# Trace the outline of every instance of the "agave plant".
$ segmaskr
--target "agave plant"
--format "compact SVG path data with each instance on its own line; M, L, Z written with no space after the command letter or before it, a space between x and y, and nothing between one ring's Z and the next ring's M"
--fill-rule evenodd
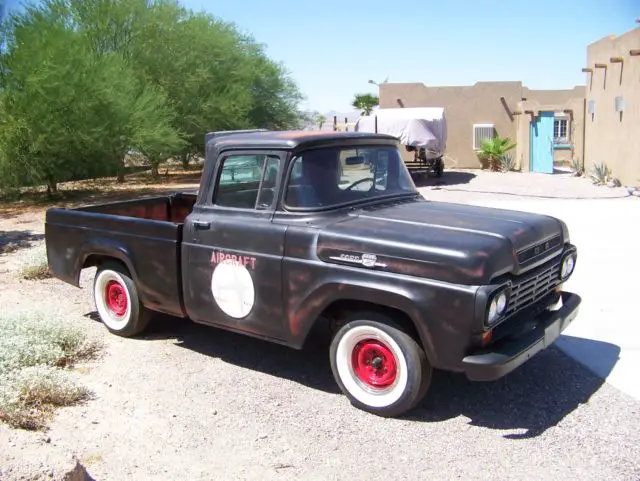
M510 153L503 155L500 159L500 167L502 171L507 172L516 170L516 162L514 156Z
M594 166L592 174L590 176L594 184L601 185L605 184L609 181L611 174L609 167L603 162L598 163L600 164L594 162Z
M574 157L571 162L572 169L574 173L574 175L579 177L583 175L584 174L584 170L582 165L578 158Z
M495 171L501 171L503 159L507 152L515 148L516 144L511 142L510 138L497 136L492 139L483 141L481 144L481 148L478 156L483 160L487 160L490 170Z

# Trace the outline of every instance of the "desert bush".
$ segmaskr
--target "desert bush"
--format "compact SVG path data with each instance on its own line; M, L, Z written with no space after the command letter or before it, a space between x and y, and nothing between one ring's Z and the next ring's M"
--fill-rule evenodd
M0 419L14 427L33 430L44 428L55 407L73 405L90 397L91 392L72 378L70 373L63 370L46 365L38 365L14 371L6 376L0 377Z
M67 368L78 361L92 359L99 351L102 345L90 337L79 327L55 317L49 317L43 313L0 315L0 330L3 334L0 340L0 419L11 426L29 429L38 429L44 427L49 416L56 406L68 406L85 399L90 395L90 391L78 383Z
M25 252L25 256L20 269L19 274L22 279L29 280L43 280L51 277L46 254L46 246L41 246Z

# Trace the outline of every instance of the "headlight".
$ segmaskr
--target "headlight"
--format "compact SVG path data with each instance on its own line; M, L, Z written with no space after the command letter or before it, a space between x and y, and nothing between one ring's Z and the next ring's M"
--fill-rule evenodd
M492 324L498 319L505 313L507 307L508 301L507 293L504 290L497 295L495 295L490 303L489 308L487 315L487 320L488 324Z
M562 279L565 279L571 275L575 267L576 257L576 253L571 253L564 258L561 265L561 271L560 275Z

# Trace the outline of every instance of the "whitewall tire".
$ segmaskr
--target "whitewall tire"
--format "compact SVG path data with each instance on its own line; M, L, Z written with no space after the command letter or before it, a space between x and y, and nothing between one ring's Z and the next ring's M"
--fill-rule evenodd
M133 336L143 331L148 325L150 313L141 303L138 297L136 286L126 268L119 263L111 262L106 262L99 267L94 280L93 291L94 302L100 319L110 332L125 337Z
M347 396L353 405L361 409L381 416L392 417L402 414L416 406L425 395L431 378L431 368L421 347L412 337L391 322L384 322L369 320L356 320L345 324L335 335L330 346L330 356L331 366L335 379L343 393Z

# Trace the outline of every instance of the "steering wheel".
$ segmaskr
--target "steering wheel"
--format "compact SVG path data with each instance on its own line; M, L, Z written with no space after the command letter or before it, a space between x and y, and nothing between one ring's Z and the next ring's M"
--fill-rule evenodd
M350 190L361 183L368 181L373 183L374 185L375 183L375 179L372 177L368 178L363 178L356 181L351 184L347 187L346 186L345 190Z

